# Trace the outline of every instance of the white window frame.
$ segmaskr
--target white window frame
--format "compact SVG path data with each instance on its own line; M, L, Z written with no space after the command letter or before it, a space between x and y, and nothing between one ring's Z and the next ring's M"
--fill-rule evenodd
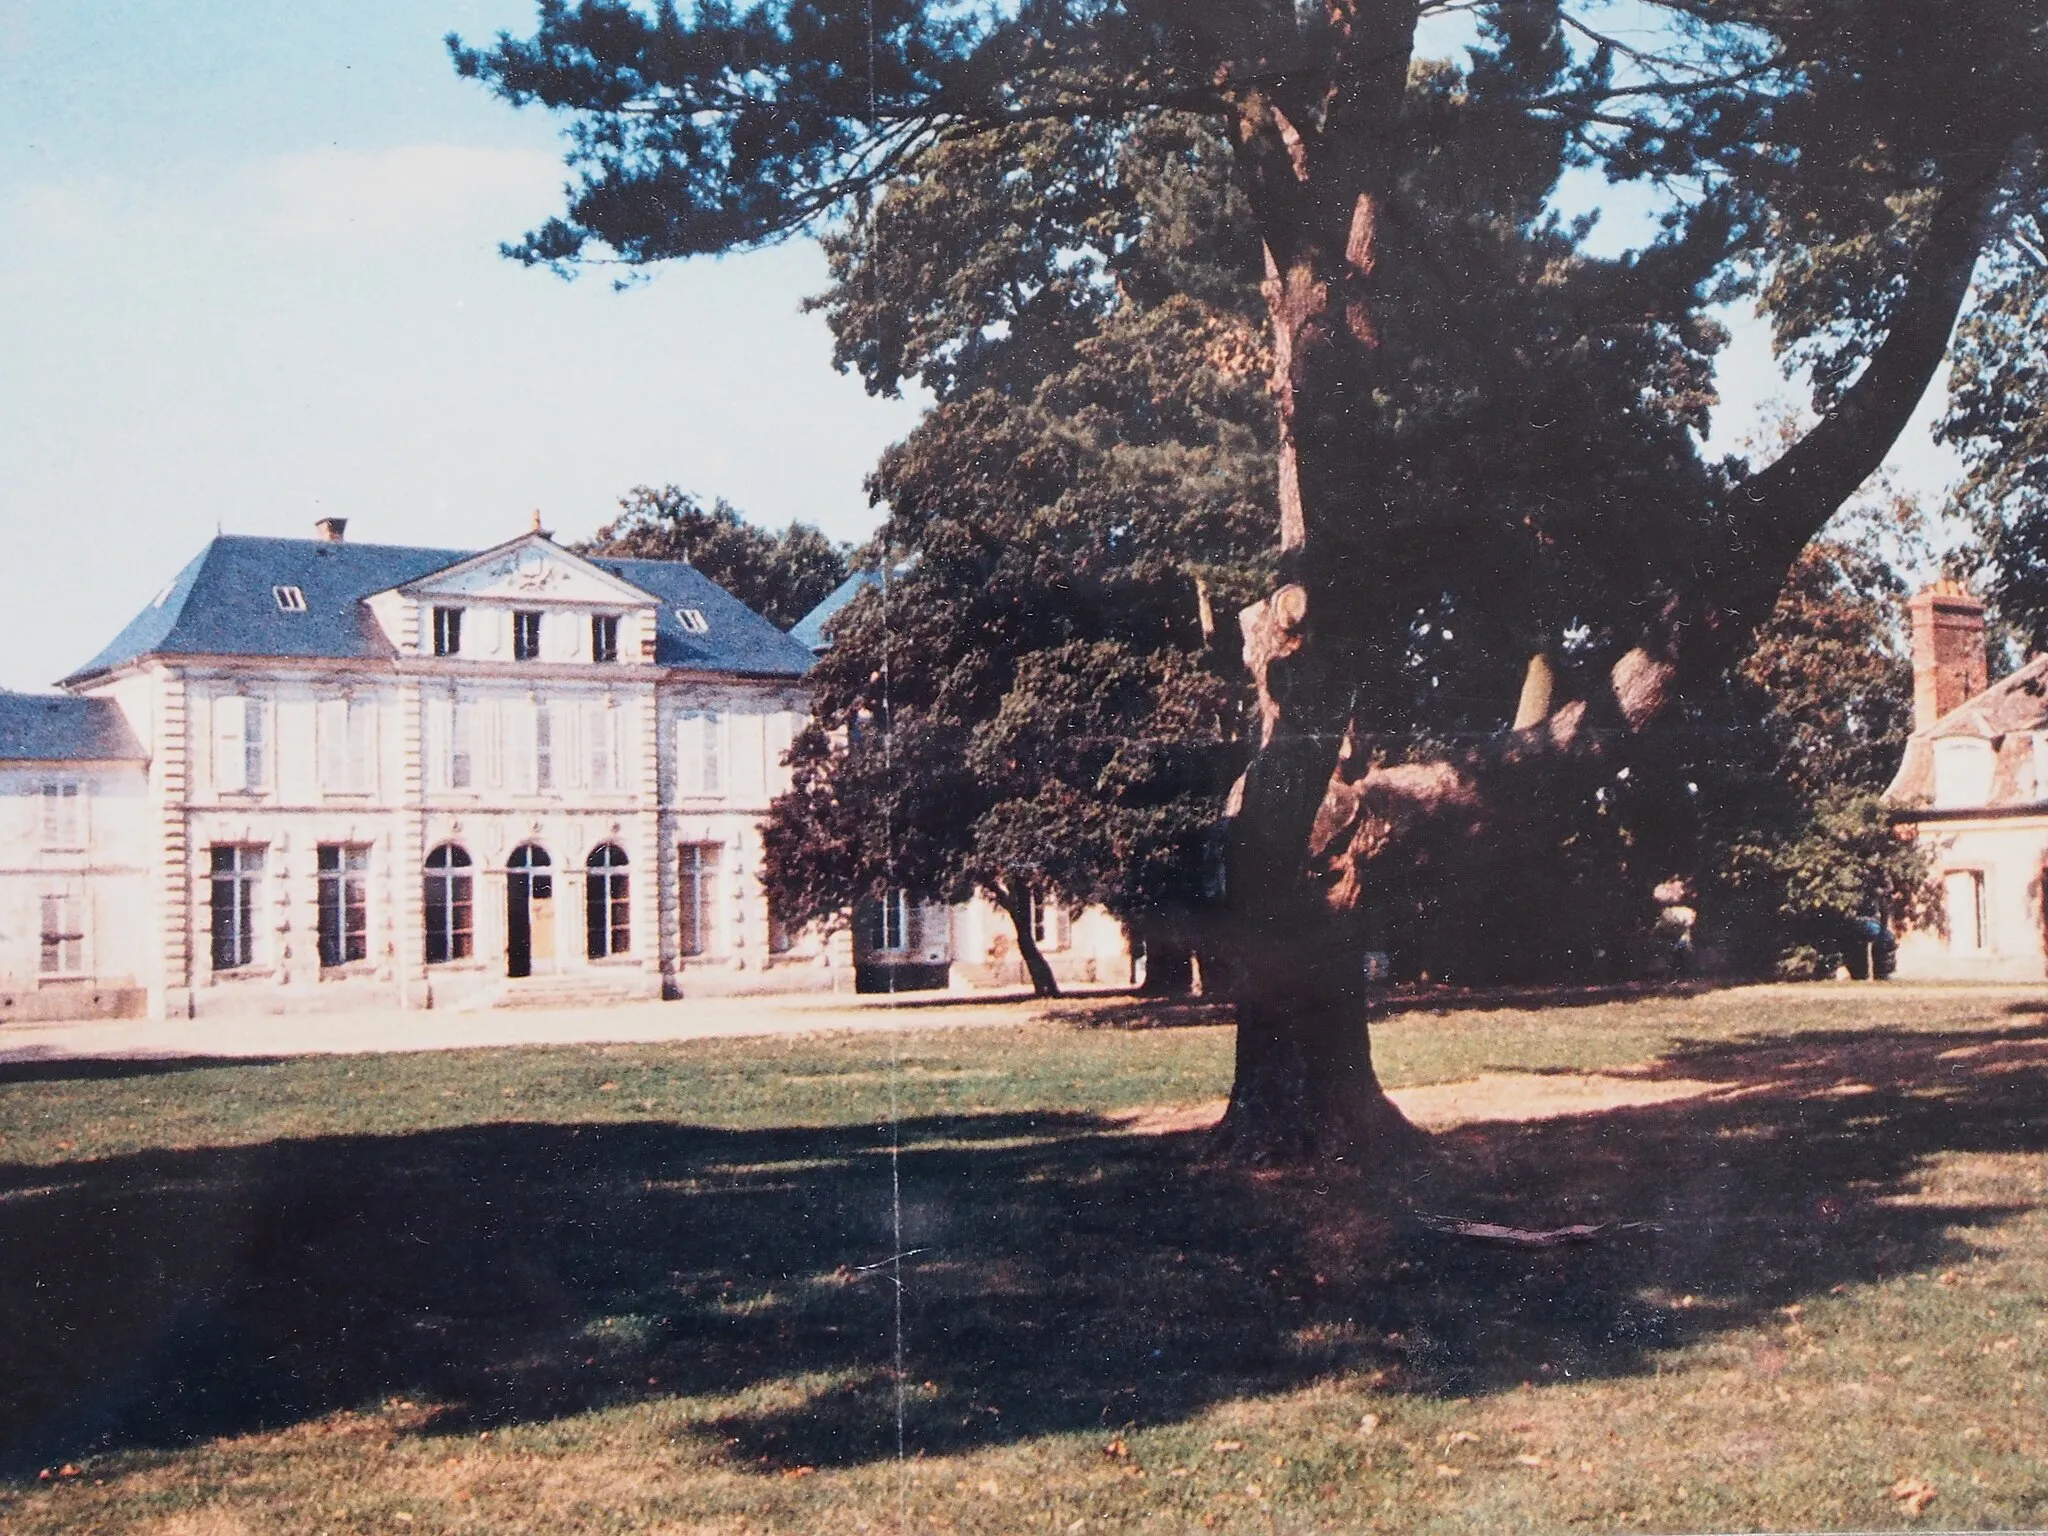
M1989 803L1996 772L1996 754L1990 742L1976 737L1948 737L1933 742L1934 806L1941 809L1959 809L1983 806Z
M82 850L87 844L85 821L86 785L79 780L58 780L40 784L39 829L41 846L45 851L65 852Z
M81 893L68 890L46 891L38 898L39 940L37 973L40 980L61 980L76 979L90 974L87 957L87 902Z
M613 793L622 790L620 710L610 701L596 702L586 702L582 712L584 781L586 788L596 792Z
M213 778L216 791L235 793L261 793L266 786L268 761L265 709L262 698L237 693L217 695L213 701Z
M725 844L684 842L678 845L678 952L684 959L701 959L721 954L722 927L718 907L726 854Z
M297 615L304 614L309 610L302 588L296 585L273 585L272 590L273 600L280 613Z
M1030 929L1034 943L1041 951L1056 952L1067 950L1071 942L1071 924L1069 915L1061 905L1045 898L1036 888L1028 890Z
M1981 954L1991 951L1990 917L1985 870L1970 868L1944 871L1942 878L1944 911L1948 927L1949 946L1952 951L1969 954Z
M319 700L316 713L318 764L321 789L327 794L373 794L377 787L377 712L373 700L352 695Z
M679 797L703 799L724 799L729 793L728 751L725 738L727 716L724 711L694 706L679 713L676 726L677 781Z

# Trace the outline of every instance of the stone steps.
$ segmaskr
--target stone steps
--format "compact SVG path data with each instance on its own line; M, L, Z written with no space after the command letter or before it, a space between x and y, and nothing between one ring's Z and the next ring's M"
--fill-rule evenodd
M576 973L507 979L470 994L452 1007L454 1012L478 1012L496 1009L551 1009L613 1005L657 999L659 995L656 979L637 972L623 977Z

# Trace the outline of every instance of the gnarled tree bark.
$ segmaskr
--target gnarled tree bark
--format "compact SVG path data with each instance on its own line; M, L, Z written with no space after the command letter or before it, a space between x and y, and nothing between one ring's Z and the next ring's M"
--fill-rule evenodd
M1220 922L1204 946L1237 1013L1237 1074L1217 1146L1245 1161L1369 1160L1418 1138L1384 1094L1372 1066L1358 907L1407 825L1461 818L1468 843L1483 844L1531 778L1573 761L1594 768L1665 717L1687 683L1707 679L1742 652L1805 544L1882 461L1941 362L1995 201L2006 146L1977 146L1955 153L1884 342L1829 415L1790 451L1734 491L1722 561L1645 598L1655 622L1612 668L1597 696L1557 699L1547 663L1532 668L1511 728L1466 760L1368 771L1347 763L1347 745L1376 728L1371 688L1378 641L1371 564L1358 553L1373 531L1375 465L1360 464L1353 439L1379 363L1371 281L1416 8L1403 2L1333 6L1347 40L1335 87L1314 103L1290 102L1280 87L1247 94L1237 116L1241 174L1264 238L1274 359L1282 584L1240 616L1245 661L1257 691L1259 738L1226 813Z

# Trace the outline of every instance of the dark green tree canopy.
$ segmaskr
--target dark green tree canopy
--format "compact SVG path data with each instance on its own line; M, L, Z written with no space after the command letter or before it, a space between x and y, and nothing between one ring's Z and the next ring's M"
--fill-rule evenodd
M916 376L940 397L934 419L877 470L912 577L965 597L903 621L931 653L890 678L893 742L927 733L967 765L973 733L1000 713L1034 651L1114 642L1148 665L1177 649L1220 678L1228 669L1173 626L1227 580L1263 593L1236 614L1252 702L1239 741L1247 758L1221 823L1214 971L1237 1004L1240 1056L1226 1135L1249 1156L1287 1156L1379 1135L1397 1117L1377 1090L1361 1027L1358 949L1433 850L1556 847L1576 803L1609 804L1647 737L1727 685L1808 544L1880 463L1942 363L1981 254L2016 248L2040 203L2038 136L2048 97L2048 0L1643 0L1623 31L1600 0L1205 0L1036 0L980 12L907 0L764 0L755 6L544 0L533 36L454 50L457 66L509 100L566 114L574 181L566 209L511 250L526 262L650 261L838 228L841 290L825 299L843 358L881 389ZM1819 422L1766 464L1699 462L1719 299L1758 294L1787 357L1812 369ZM1252 277L1264 323L1248 337L1267 362L1269 531L1262 558L1236 537L1232 393L1233 324ZM1577 169L1653 188L1663 222L1633 253L1597 260L1558 209L1562 176ZM1214 407L1176 420L1187 393L1145 388L1148 368L1212 326ZM1126 148L1148 134L1181 135L1189 180L1124 176ZM1187 271L1145 247L1179 207L1220 239ZM1478 27L1469 65L1430 63L1424 24L1455 9ZM865 676L851 653L819 695L851 711ZM940 222L949 156L975 195L959 222ZM1153 536L1187 520L1219 535L1222 553ZM1225 196L1195 197L1212 158Z

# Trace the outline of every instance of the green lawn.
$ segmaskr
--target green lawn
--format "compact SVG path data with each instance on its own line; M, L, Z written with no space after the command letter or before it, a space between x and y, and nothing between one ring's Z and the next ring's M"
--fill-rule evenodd
M1699 1529L2031 1525L2048 1520L2048 1006L2010 995L1821 986L1559 1007L1399 1013L1376 1030L1389 1085L1602 1068L1720 1087L1657 1106L1449 1129L1410 1167L1293 1177L1205 1168L1198 1136L1135 1133L1123 1112L1213 1100L1227 1089L1231 1040L1212 1010L1103 1001L1019 1009L1016 1029L252 1062L0 1066L0 1527L11 1532L1177 1530ZM1410 1210L1517 1222L1633 1222L1593 1244L1528 1253L1433 1234ZM902 1369L890 1257L902 1247Z

